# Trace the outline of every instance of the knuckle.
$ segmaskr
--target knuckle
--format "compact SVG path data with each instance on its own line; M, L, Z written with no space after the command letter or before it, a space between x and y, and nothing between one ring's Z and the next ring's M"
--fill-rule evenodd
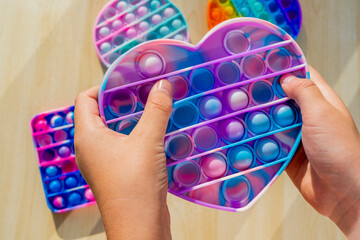
M150 100L150 104L152 108L159 110L166 113L170 112L172 109L172 102L168 96L164 93L160 93L155 96L153 96Z
M75 106L80 104L81 102L81 100L84 96L84 92L80 92L75 99L75 103L74 101Z
M307 90L310 89L317 88L316 84L311 80L307 79L305 80L297 81L297 87L301 89Z

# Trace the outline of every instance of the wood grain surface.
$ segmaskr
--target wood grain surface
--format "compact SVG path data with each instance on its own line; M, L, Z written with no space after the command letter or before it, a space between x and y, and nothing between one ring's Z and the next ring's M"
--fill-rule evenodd
M43 111L73 104L74 99L79 92L100 83L104 72L94 50L92 39L92 29L97 15L107 0L0 0L0 47L0 154L0 239L105 239L105 234L97 207L93 206L63 214L52 214L46 204L32 141L29 123L33 115ZM167 197L171 214L173 239L344 239L343 235L332 222L316 213L304 200L292 184L287 175L283 174L259 202L246 213L232 213L215 210L193 204L173 196ZM360 126L360 0L301 0L303 11L303 26L298 41L311 65L320 71L328 82L341 96L353 115L358 127ZM182 10L189 24L192 43L197 43L207 31L206 16L207 0L174 0L175 4Z

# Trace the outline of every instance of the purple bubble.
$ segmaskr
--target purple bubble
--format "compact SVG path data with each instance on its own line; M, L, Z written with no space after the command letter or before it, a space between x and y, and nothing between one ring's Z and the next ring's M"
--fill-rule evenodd
M41 159L44 161L49 161L53 160L56 156L56 154L54 150L52 149L47 149L43 151L41 155Z
M54 141L53 140L50 134L42 134L44 135L40 135L36 137L36 142L38 143L39 147L45 146L50 144Z
M289 51L284 48L279 48L277 49L273 49L268 52L266 58L267 64L269 69L274 72L281 71L287 69L291 67L291 57Z
M232 89L226 92L225 92L224 96L225 102L228 108L232 111L238 111L247 107L249 103L249 98L247 94L244 90L238 89Z
M235 63L231 62L223 62L218 66L217 71L217 75L220 81L225 84L231 84L239 81L240 79L240 72L239 68Z
M59 148L57 152L59 156L63 158L68 157L71 155L71 148L67 146L63 146L59 147Z
M230 143L239 141L243 138L245 134L245 130L244 125L240 120L233 118L231 119L227 119L221 122L220 125L220 131L223 138L226 142L230 142Z
M238 54L247 51L250 47L250 42L249 40L242 31L238 30L234 30L226 34L224 41L224 46L227 52L231 54Z
M150 92L152 88L154 85L154 83L148 83L146 84L145 84L138 86L137 91L138 100L143 107L145 106Z
M108 100L109 110L110 108L111 112L117 116L121 116L134 112L136 107L136 99L133 93L129 90L124 89L112 93L109 95Z
M61 142L67 140L68 136L67 132L64 130L59 130L55 132L54 133L54 140L57 142Z
M243 71L247 78L254 78L262 75L265 74L266 70L266 66L261 56L257 55L251 55L244 58L243 59L241 63L241 66Z
M165 68L165 64L162 58L158 53L150 51L140 55L137 59L137 68L140 74L145 77L153 77L162 74Z
M174 135L170 136L166 141L165 146L165 150L166 152L171 158L175 160L184 159L192 154L194 147L193 141L189 135L185 133L180 133L182 134Z
M193 135L194 142L197 147L198 148L203 151L210 150L214 148L218 145L219 139L217 131L213 128L209 126L198 127L194 132Z
M189 90L189 86L187 81L184 77L179 75L175 75L168 78L168 80L172 83L173 87L173 99L175 100L179 100L187 96Z

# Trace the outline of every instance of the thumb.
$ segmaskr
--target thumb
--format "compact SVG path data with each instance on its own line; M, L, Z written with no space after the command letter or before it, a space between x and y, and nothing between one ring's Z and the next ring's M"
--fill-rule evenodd
M303 78L299 78L291 74L285 74L280 80L280 84L287 96L294 100L300 107L302 113L313 112L314 108L317 108L317 106L322 106L328 102L326 100L317 86L312 80Z
M160 80L154 85L149 94L145 108L143 113L139 122L132 133L133 135L137 135L150 140L164 140L165 134L170 116L172 111L172 100L173 88L171 83L167 80Z

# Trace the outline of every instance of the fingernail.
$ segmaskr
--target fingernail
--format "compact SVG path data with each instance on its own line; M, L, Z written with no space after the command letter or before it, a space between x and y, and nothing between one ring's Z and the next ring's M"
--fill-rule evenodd
M156 88L161 91L165 92L167 94L171 97L173 96L173 89L172 85L169 81L165 80L161 80L157 82L157 84Z
M281 85L285 85L287 84L291 81L296 78L295 76L291 74L288 74L284 76L280 79L280 83Z

